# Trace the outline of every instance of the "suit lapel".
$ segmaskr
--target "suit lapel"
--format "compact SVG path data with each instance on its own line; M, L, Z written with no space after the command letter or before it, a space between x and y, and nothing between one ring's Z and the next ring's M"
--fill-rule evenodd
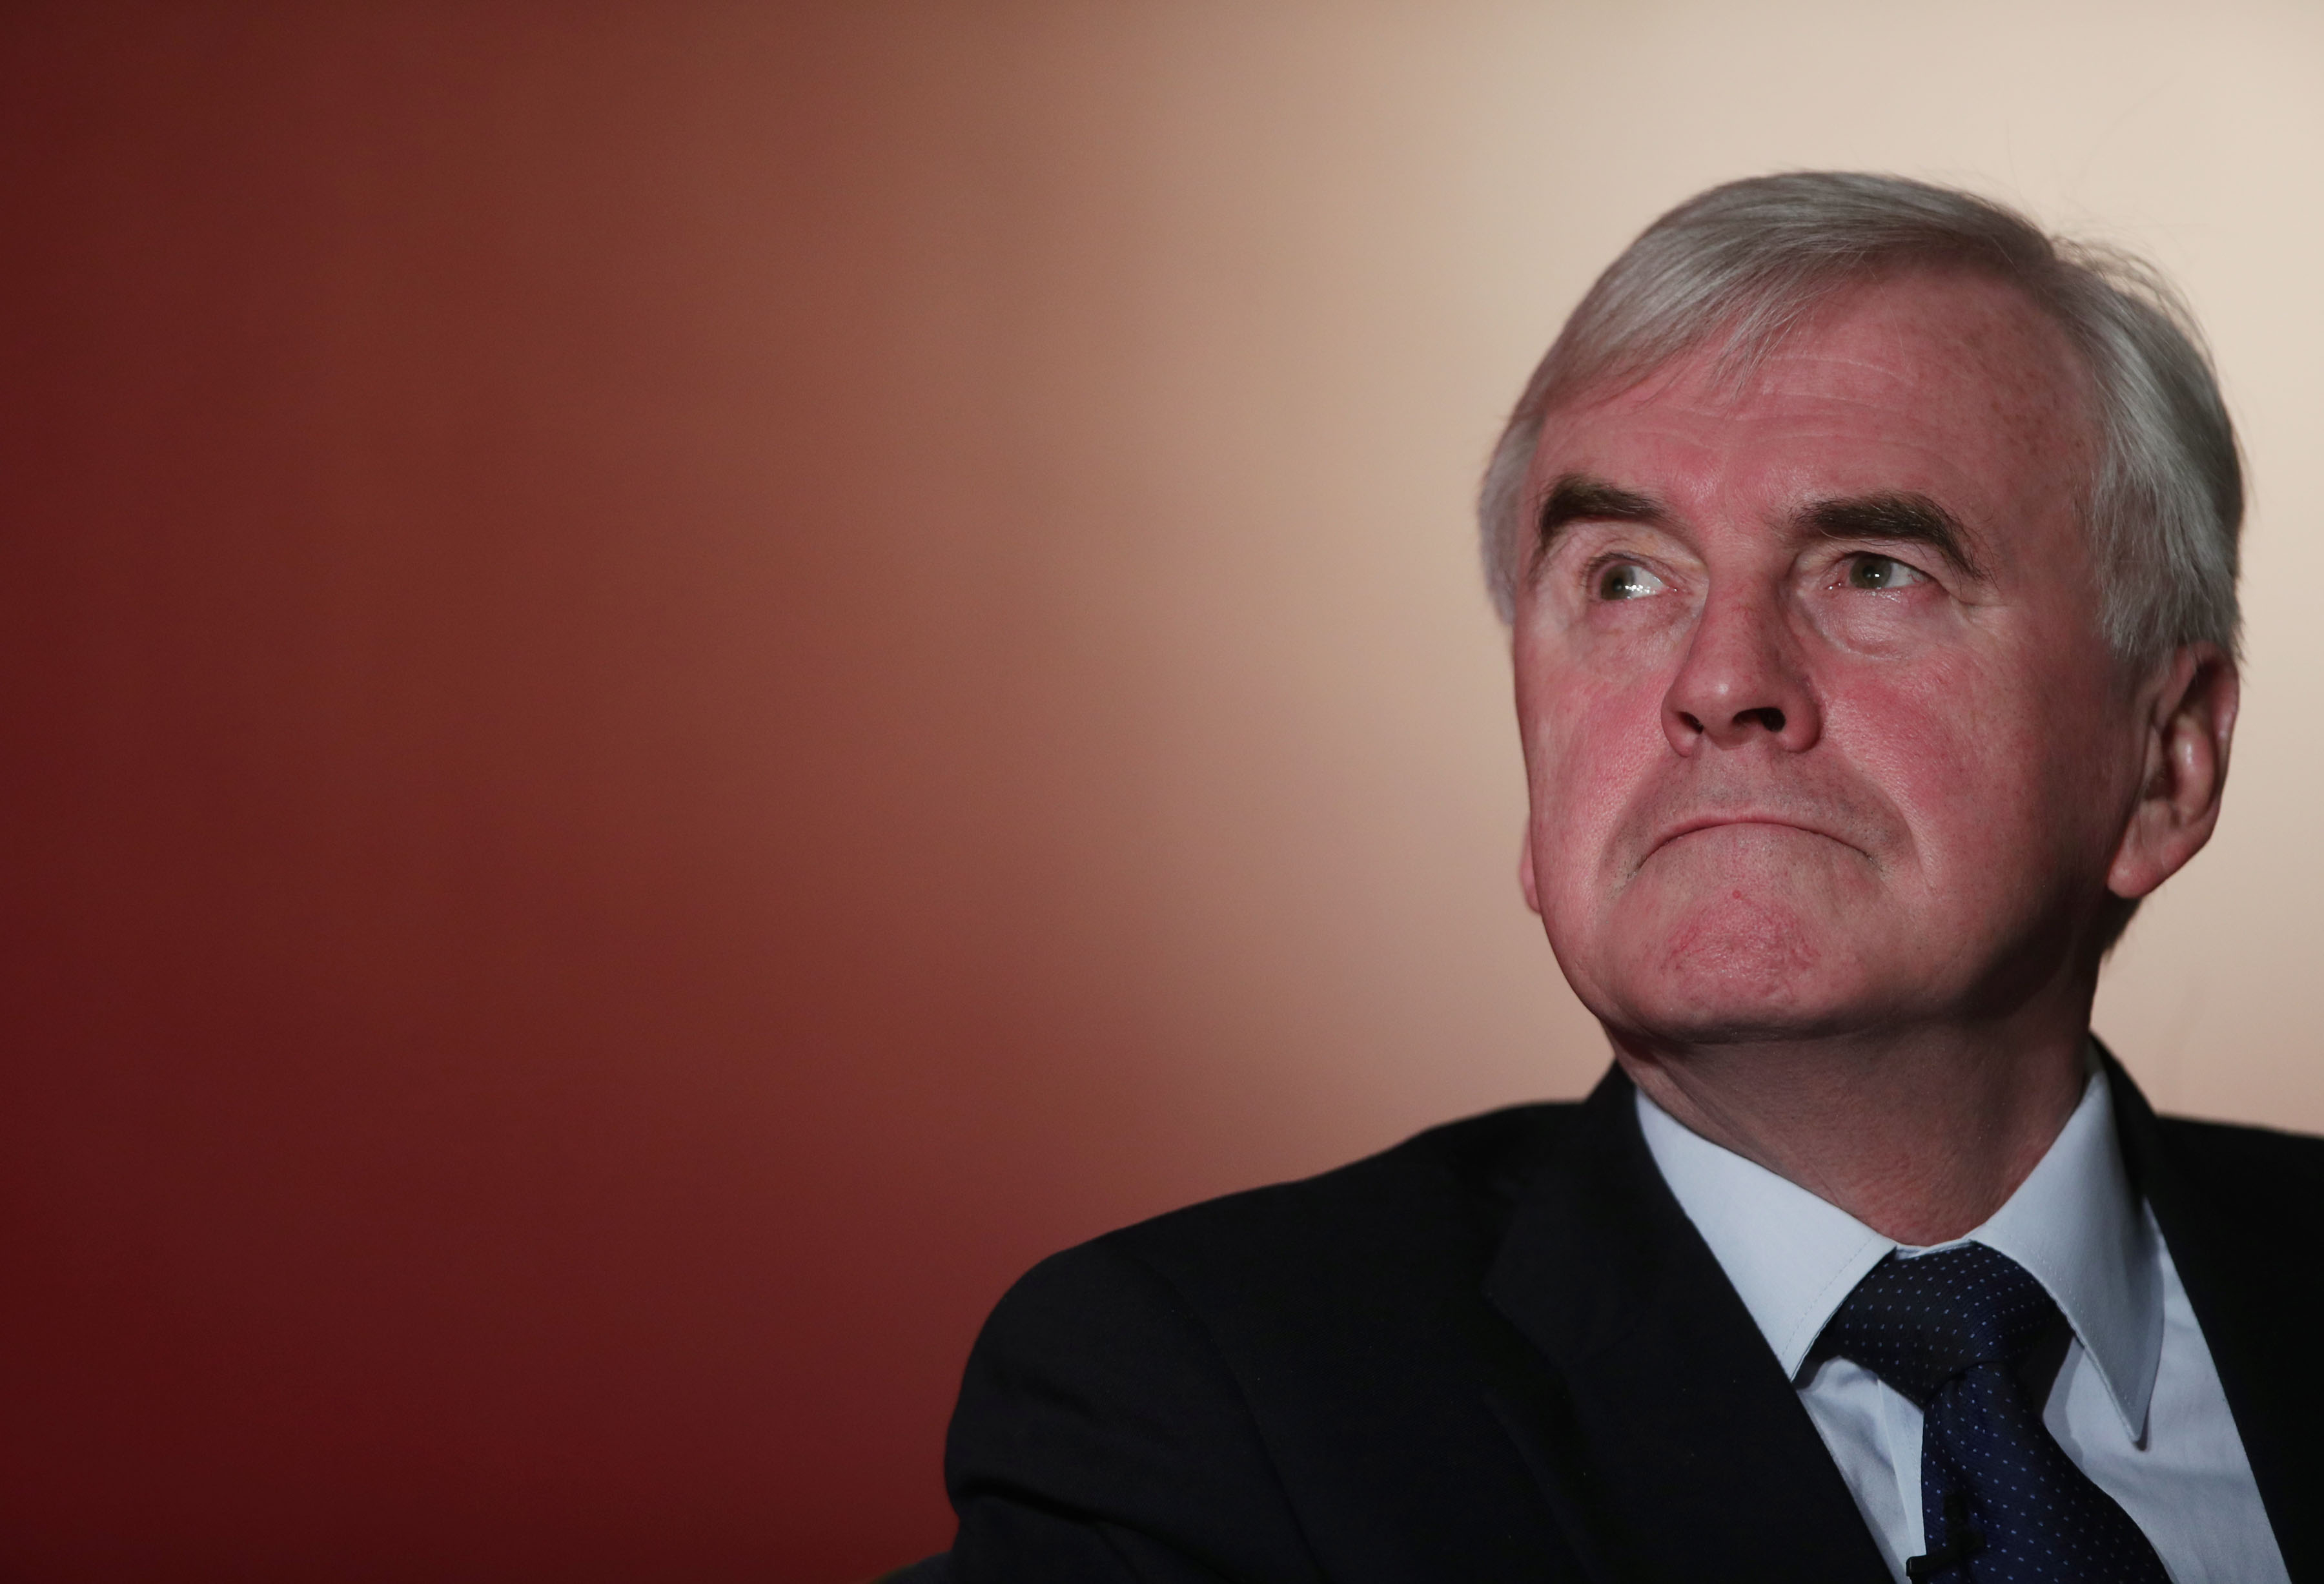
M1551 1362L1563 1391L1497 1395L1494 1405L1590 1569L1606 1580L1716 1578L1729 1581L1816 1579L1885 1584L1891 1578L1846 1486L1792 1385L1717 1263L1661 1179L1637 1125L1631 1086L1611 1071L1526 1185L1486 1287L1489 1298Z
M2324 1409L2324 1375L2319 1375L2317 1329L2324 1299L2315 1272L2316 1212L2304 1195L2286 1203L2281 1184L2255 1172L2254 1181L2237 1181L2231 1172L2277 1141L2255 1131L2160 1121L2117 1061L2104 1052L2122 1149L2132 1180L2153 1210L2211 1354L2288 1570L2293 1579L2324 1579L2324 1508L2315 1497L2324 1487L2324 1447L2316 1437L2317 1414Z

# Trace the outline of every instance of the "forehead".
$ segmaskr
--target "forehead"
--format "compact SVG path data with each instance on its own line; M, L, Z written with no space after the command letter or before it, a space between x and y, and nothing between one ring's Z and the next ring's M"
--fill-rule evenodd
M1920 273L1851 289L1820 305L1813 318L1749 367L1735 370L1718 345L1684 354L1631 387L1575 402L1548 415L1533 463L1535 486L1574 470L1659 495L1684 514L1724 496L1753 496L1770 512L1816 496L1902 489L1929 495L1970 522L1994 524L2028 514L2070 510L2092 475L2096 449L2088 374L2061 329L2013 287L1976 274Z

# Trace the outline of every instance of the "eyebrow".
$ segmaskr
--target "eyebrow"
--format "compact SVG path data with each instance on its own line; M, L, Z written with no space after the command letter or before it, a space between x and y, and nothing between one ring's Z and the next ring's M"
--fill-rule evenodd
M1594 520L1632 522L1653 526L1667 526L1673 514L1656 498L1580 473L1566 473L1556 479L1544 499L1537 514L1534 560L1536 566L1545 558L1564 528L1575 522Z
M1982 578L1985 571L1969 551L1967 535L1958 520L1934 500L1916 493L1881 493L1864 496L1835 498L1812 503L1797 515L1798 525L1821 537L1838 540L1867 540L1914 542L1930 546L1961 573L1972 578Z
M1968 534L1957 518L1933 499L1914 492L1883 492L1815 501L1797 514L1796 523L1818 538L1884 541L1927 544L1964 575L1982 579L1985 570L1969 549ZM1545 496L1537 515L1534 561L1538 566L1570 523L1586 521L1631 522L1655 527L1670 526L1674 514L1656 497L1578 472L1560 476Z

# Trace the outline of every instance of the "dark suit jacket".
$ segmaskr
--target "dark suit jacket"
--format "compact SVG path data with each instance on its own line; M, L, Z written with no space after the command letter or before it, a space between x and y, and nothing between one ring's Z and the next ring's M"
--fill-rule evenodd
M1637 1126L1629 1083L1614 1071L1585 1102L1521 1107L1451 1125L1326 1176L1213 1200L1106 1237L1042 1263L1003 1298L974 1350L950 1434L945 1471L961 1524L952 1553L911 1574L964 1584L1135 1580L1459 1584L1470 1580L1888 1580L1885 1564L1792 1385L1655 1166ZM2157 1117L2112 1060L2107 1065L2131 1175L2153 1205L2214 1357L2292 1579L2324 1579L2324 1141Z

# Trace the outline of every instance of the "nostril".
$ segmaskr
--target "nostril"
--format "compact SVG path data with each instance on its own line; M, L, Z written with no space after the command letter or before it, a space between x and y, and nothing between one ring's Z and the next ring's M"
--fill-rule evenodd
M1782 709L1772 707L1765 707L1742 712L1736 718L1739 725L1756 719L1772 733L1780 734L1785 726L1785 718Z
M1696 717L1690 713L1680 711L1679 717L1688 729L1698 735L1702 734L1704 730L1702 724Z

